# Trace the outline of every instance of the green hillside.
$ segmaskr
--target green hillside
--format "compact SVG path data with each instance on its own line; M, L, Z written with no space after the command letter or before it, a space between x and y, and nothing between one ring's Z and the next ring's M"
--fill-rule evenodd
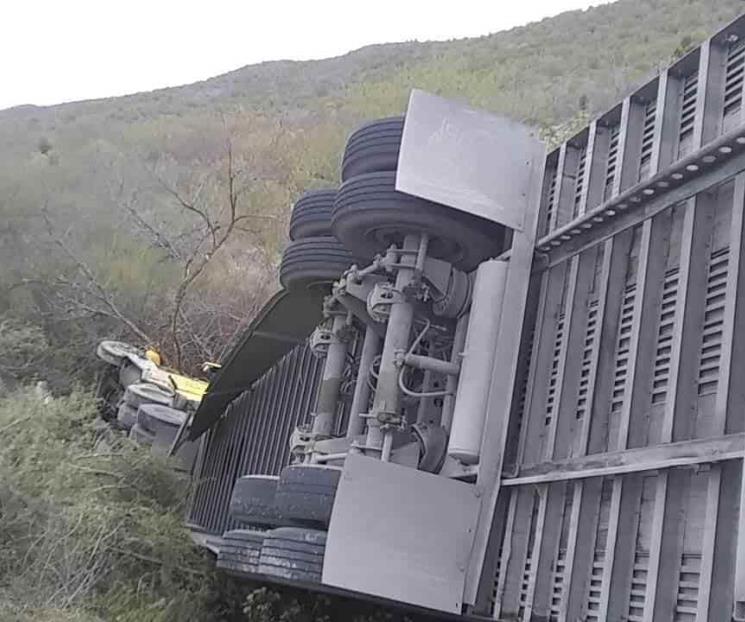
M465 101L548 129L603 110L640 82L743 10L741 0L621 0L589 10L569 12L534 24L478 38L432 43L407 43L372 46L333 59L303 62L270 62L247 67L196 84L128 96L41 108L28 105L0 112L0 342L32 338L64 351L64 356L0 365L0 375L68 373L70 366L79 371L92 342L105 333L159 344L174 361L180 351L185 365L219 356L275 284L274 270L283 244L290 204L305 189L337 184L339 157L346 134L362 120L401 112L413 86ZM230 238L215 248L213 234L225 231L231 198L241 219ZM231 148L234 195L229 194L227 142Z

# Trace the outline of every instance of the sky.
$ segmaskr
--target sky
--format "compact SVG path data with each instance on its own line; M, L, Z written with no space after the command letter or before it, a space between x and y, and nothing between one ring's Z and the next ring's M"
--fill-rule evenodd
M0 109L23 104L48 105L69 101L114 96L195 82L257 62L282 59L306 60L336 56L369 44L416 40L440 40L485 35L568 11L606 3L611 0L367 0L155 0L0 0L4 27L0 39Z

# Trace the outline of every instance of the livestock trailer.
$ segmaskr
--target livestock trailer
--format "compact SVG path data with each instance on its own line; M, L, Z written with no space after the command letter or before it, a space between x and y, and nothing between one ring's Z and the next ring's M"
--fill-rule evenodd
M448 614L512 620L745 621L745 159L745 18L740 18L666 69L546 156L527 129L419 92L413 94L406 117L372 122L354 133L346 146L340 189L306 194L296 205L281 273L284 287L256 318L201 404L191 430L192 439L205 434L189 519L193 530L212 536L222 567L235 574L382 598Z

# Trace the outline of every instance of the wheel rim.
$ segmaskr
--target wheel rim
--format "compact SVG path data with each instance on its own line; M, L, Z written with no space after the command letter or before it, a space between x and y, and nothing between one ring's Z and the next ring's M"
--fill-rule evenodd
M454 263L462 260L465 255L465 250L458 240L444 237L433 231L428 231L426 225L410 226L378 224L361 231L362 236L370 246L369 256L383 252L393 244L400 246L407 234L420 234L424 233L428 235L428 254L434 257L443 257Z
M101 350L114 357L123 358L129 355L141 356L141 351L133 345L124 342L108 340L106 341L102 341L99 346Z

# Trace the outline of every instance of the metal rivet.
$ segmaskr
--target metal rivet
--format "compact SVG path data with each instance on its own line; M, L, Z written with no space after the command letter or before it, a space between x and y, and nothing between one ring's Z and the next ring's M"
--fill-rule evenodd
M556 240L551 240L550 242L551 246L553 246L555 247L560 245L560 242Z
M671 175L671 178L675 180L682 180L684 176L682 173L676 172Z
M600 216L596 216L591 219L595 222L596 222L600 223L604 221L604 218Z
M699 166L695 164L690 164L686 166L686 170L687 170L691 172L695 172L699 170Z
M581 229L577 228L574 229L569 232L573 235L576 235L580 233L581 233Z
M571 236L566 234L564 234L560 236L561 241L562 240L570 240L571 238Z
M648 188L647 188L642 191L644 195L649 196L653 195L655 193L654 189Z
M618 210L623 210L628 208L628 204L624 202L620 203L616 206Z
M729 154L733 151L732 147L726 145L719 148L718 151L723 154Z
M670 184L666 181L659 181L658 183L657 181L657 186L660 188L668 188Z
M745 136L741 136L736 139L736 142L739 144L745 144Z
M631 197L630 200L633 203L637 203L641 202L641 198L637 196L633 196L635 197Z
M716 161L716 157L712 155L707 155L703 157L702 158L702 162L707 163L707 164L712 163Z
M612 209L609 209L605 211L604 214L608 216L614 216L616 213L616 211Z
M592 224L590 223L583 223L581 226L582 228L587 230L592 228Z

